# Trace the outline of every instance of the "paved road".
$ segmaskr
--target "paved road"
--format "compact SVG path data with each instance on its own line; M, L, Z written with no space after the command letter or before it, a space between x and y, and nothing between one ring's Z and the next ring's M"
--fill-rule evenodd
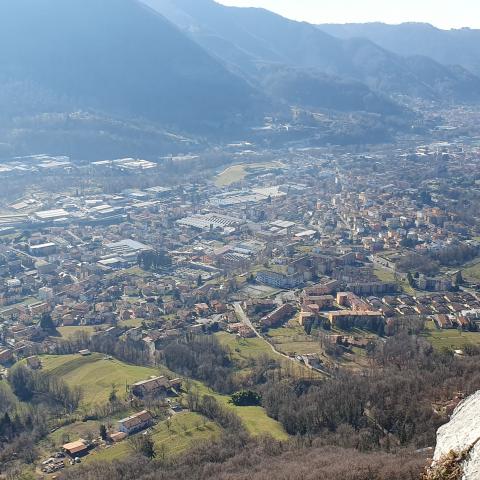
M274 353L296 364L301 364L312 370L318 371L318 372L330 377L331 374L323 370L314 367L308 362L304 361L300 361L296 358L293 358L277 350L273 344L272 344L264 337L261 334L254 326L243 309L239 302L235 302L233 306L238 319L245 325L251 329L252 329L256 336L266 342Z
M235 302L233 305L238 320L239 320L245 325L254 331L257 337L262 338L261 334L257 331L248 317L239 302Z

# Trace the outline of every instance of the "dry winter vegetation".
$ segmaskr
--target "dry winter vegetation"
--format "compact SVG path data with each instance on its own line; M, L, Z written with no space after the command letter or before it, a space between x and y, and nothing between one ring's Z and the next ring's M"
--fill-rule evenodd
M262 395L262 404L269 416L277 420L290 435L289 439L277 440L269 436L253 436L240 416L207 389L199 390L192 387L185 400L190 408L214 422L220 427L219 435L196 445L193 449L173 457L160 455L150 460L135 456L117 463L94 463L64 473L62 479L83 480L129 479L134 477L140 480L193 479L245 480L249 479L328 480L418 480L423 476L429 453L418 453L417 449L434 445L436 429L449 419L439 406L455 397L455 393L462 390L467 394L477 390L480 384L478 369L479 351L472 347L464 358L455 358L449 353L438 352L422 339L400 335L379 346L370 353L374 370L360 374L343 374L334 379L296 379L281 375L274 369L257 378L254 388ZM180 355L172 350L170 354L171 366L181 367ZM229 385L231 369L225 364L225 389ZM197 344L195 348L199 359L206 344ZM210 344L209 348L222 355L221 347Z
M248 440L237 435L231 435L216 442L204 443L173 463L157 462L148 462L140 458L109 465L96 464L87 469L67 473L61 478L75 480L97 480L137 478L139 480L165 480L173 478L180 480L269 480L273 479L284 480L409 480L418 479L425 464L425 457L411 453L396 455L384 453L362 453L355 450L326 446L317 446L315 441L310 447L307 441L294 442L283 444L267 438L256 440Z

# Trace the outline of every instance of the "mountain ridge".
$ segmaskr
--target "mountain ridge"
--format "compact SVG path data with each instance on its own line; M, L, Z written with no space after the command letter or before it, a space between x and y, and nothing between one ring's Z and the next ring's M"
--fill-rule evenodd
M93 108L121 115L127 115L189 128L220 126L249 117L261 95L243 79L236 76L163 17L136 0L16 0L13 6L0 5L0 60L3 66L2 78L6 81L30 82L69 100L72 105Z
M362 83L368 86L374 93L386 95L404 95L440 101L444 99L459 101L480 100L480 78L468 72L441 65L429 58L424 57L424 65L388 50L366 38L338 38L312 24L290 20L263 9L251 8L229 7L218 4L212 0L193 1L189 0L141 0L168 18L206 49L226 61L237 58L240 51L242 56L236 67L251 77L258 76L258 64L277 67L281 65L292 68L316 69L324 75ZM223 48L219 48L218 39L222 39ZM228 43L228 51L223 49ZM424 74L428 67L429 75Z
M444 65L453 65L457 64L477 75L480 75L480 53L477 46L480 42L480 29L467 28L444 30L427 23L415 22L409 22L393 25L380 22L370 22L368 23L327 24L317 25L321 30L342 39L358 37L367 38L385 48L400 55L420 55L429 57Z

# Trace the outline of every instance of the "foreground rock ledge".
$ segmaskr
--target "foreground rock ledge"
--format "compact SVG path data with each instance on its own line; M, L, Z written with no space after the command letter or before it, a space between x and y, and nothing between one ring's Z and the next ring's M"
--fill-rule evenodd
M465 453L470 452L462 462L463 474L462 480L480 480L480 390L459 404L452 415L450 422L441 427L437 433L437 444L434 455L434 465L439 463L443 459L453 452L460 456Z

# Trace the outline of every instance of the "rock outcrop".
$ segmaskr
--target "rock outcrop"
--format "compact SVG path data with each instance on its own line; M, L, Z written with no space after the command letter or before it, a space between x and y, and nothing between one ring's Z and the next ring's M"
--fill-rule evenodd
M458 405L451 418L450 422L441 427L437 433L437 444L434 455L434 468L440 466L442 461L455 462L459 464L459 471L463 473L462 480L480 480L480 390L477 393L469 397Z

